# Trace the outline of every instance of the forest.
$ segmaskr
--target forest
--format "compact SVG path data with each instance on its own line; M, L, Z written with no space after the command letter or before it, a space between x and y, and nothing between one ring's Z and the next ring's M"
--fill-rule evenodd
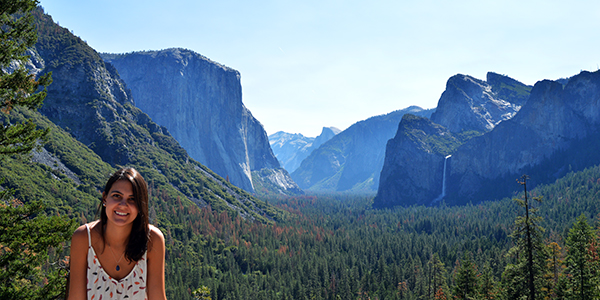
M594 167L581 172L572 173L550 185L537 187L530 192L527 205L530 217L526 219L525 194L521 193L510 199L465 206L412 207L377 210L371 208L372 197L329 195L267 199L270 203L291 213L286 220L267 225L248 222L238 217L233 219L205 208L201 210L201 221L187 230L199 230L201 239L172 248L168 260L169 293L176 299L185 299L194 288L202 288L214 299L597 299L599 279L596 245L598 240L597 230L598 197L600 190L600 167ZM196 265L190 265L194 257L200 258Z

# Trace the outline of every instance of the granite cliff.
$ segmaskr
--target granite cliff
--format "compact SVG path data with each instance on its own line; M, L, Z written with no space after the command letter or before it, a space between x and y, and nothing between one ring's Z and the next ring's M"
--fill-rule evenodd
M290 175L301 188L316 191L345 191L374 193L379 185L379 177L384 160L386 143L396 132L399 123L403 115L410 113L426 117L431 116L432 110L425 110L419 107L414 106L401 110L395 111L386 115L376 116L363 121L357 122L335 136L315 150L304 160L299 168Z
M301 162L317 148L340 132L340 130L334 127L323 127L321 134L315 138L311 137L306 137L301 134L293 134L280 131L269 136L269 142L273 151L273 152L284 168L289 172L293 172L300 166Z
M564 85L557 81L544 80L535 84L527 102L516 116L510 120L500 124L491 132L468 142L458 149L452 158L452 169L449 173L449 198L454 199L462 198L477 202L487 191L494 196L507 195L506 191L511 189L509 183L524 174L529 174L533 184L552 182L570 171L577 171L600 163L600 156L598 152L600 128L600 72L591 72L583 72L573 77Z
M44 148L41 155L33 156L37 161L46 157L57 157L53 165L65 165L71 171L66 173L83 184L81 188L96 192L103 186L97 186L98 182L105 180L107 165L112 169L122 166L134 166L141 172L150 184L153 192L163 194L154 196L168 202L176 199L201 206L211 205L217 211L237 212L244 217L265 220L265 214L270 207L244 191L230 184L203 165L192 159L170 134L167 129L157 124L146 114L136 107L130 93L114 67L104 62L98 53L79 38L53 22L51 17L38 8L34 13L38 34L38 40L32 52L32 70L40 74L52 72L53 83L47 88L47 96L39 112L61 129L55 134L69 133L70 137L53 141L61 145ZM100 162L80 160L74 147L69 148L71 136L81 144L76 147L90 149L100 158ZM94 185L90 184L90 176L95 176ZM39 117L40 125L46 119ZM103 174L89 174L94 172Z
M452 132L471 131L487 132L491 130L498 124L513 117L527 100L531 87L506 76L490 72L487 75L487 81L483 81L467 75L458 74L452 77L447 81L446 88L439 99L437 108L431 117L432 121L445 127Z
M571 78L564 86L561 82L545 80L537 83L532 89L529 97L513 117L496 124L482 135L470 134L463 129L461 136L446 128L446 133L438 124L403 120L395 138L388 143L388 150L374 207L387 207L396 205L431 204L440 193L445 173L447 189L444 201L449 204L476 203L508 196L520 187L514 180L525 174L529 174L531 186L552 182L572 170L579 170L600 163L600 155L596 150L599 145L598 138L600 131L600 72L583 72ZM407 134L409 128L418 128L418 138ZM443 172L444 157L451 154L446 173ZM457 137L458 144L448 139L450 135ZM439 145L438 150L422 145ZM522 100L506 100L511 103L518 103ZM457 120L458 124L474 124ZM466 113L466 119L473 117ZM494 124L492 122L476 124ZM436 127L437 131L429 130Z
M131 91L136 106L149 115L155 122L168 129L173 136L192 157L235 185L251 192L256 191L252 177L261 177L261 169L273 170L283 181L269 182L270 177L264 178L259 182L268 182L278 187L277 192L301 193L300 189L295 185L285 170L281 168L270 147L266 133L260 123L242 103L242 91L239 72L210 60L192 51L183 49L166 49L168 50L137 52L119 55L111 54L103 54L104 60L114 66ZM285 185L278 184L285 181Z
M377 207L392 207L396 199L402 199L403 203L420 204L426 204L441 193L442 185L442 171L444 158L452 149L445 150L437 147L441 144L457 143L456 139L448 129L440 125L434 123L428 119L409 114L405 114L401 120L395 137L387 142L385 160L381 172L379 188L375 202Z

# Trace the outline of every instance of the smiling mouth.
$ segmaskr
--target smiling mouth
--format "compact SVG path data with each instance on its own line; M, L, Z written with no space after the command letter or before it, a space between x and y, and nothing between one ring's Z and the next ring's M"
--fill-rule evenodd
M115 210L115 214L117 214L119 216L127 216L128 214L129 213L124 213L116 211Z

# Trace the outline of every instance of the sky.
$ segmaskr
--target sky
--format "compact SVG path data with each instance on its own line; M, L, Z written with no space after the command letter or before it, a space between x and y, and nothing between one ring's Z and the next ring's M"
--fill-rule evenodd
M533 86L538 80L570 77L584 70L595 71L600 68L600 1L510 0L499 1L475 0L401 0L389 1L379 0L357 1L335 0L210 0L40 0L40 4L55 22L69 29L99 52L118 53L179 47L189 49L240 72L244 104L261 123L269 135L281 131L313 137L320 134L322 127L332 126L343 130L356 122L414 105L424 108L435 108L447 82L452 75L465 74L484 80L488 71L502 74Z

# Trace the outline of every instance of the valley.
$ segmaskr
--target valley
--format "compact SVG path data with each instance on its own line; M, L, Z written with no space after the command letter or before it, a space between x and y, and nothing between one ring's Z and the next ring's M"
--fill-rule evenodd
M1 191L10 191L14 200L0 203L0 214L14 203L44 203L43 216L58 216L79 225L96 219L103 182L120 166L134 166L149 181L149 218L164 233L166 244L166 291L169 299L194 299L194 290L208 291L211 299L515 299L529 296L530 287L538 298L570 297L587 291L581 281L598 285L600 262L595 253L600 205L600 142L600 72L583 72L559 81L543 80L530 87L510 77L489 72L485 81L460 73L449 78L435 109L412 106L356 122L344 130L326 126L316 139L280 131L270 136L242 101L241 73L185 48L115 54L99 53L38 7L32 12L39 39L30 50L29 70L38 77L51 72L53 81L39 110L16 107L1 114L0 124L6 126L31 120L39 129L50 130L37 151L21 155L2 155L0 169ZM35 268L67 273L56 266L68 264L69 240L49 250L47 262ZM523 228L534 231L534 239L524 242ZM524 279L535 262L535 283ZM0 256L12 252L0 238ZM585 276L577 272L577 267L587 267ZM523 173L530 176L526 185L521 182ZM65 287L65 277L60 277L58 286ZM12 224L0 228L9 233Z

